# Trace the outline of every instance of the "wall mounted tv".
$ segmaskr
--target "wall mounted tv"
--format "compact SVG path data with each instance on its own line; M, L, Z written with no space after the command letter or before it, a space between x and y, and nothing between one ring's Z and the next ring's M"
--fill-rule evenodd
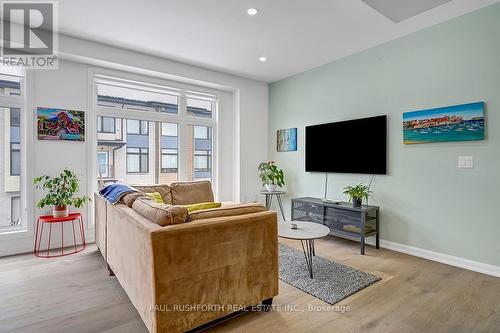
M386 174L386 151L387 115L316 125L306 127L305 144L305 168L307 172L357 173L364 174Z

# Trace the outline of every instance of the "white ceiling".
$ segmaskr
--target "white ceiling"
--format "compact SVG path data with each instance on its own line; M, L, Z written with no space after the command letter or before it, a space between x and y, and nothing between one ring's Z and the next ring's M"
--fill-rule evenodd
M454 0L443 5L398 23L393 22L360 0L145 0L141 1L107 0L67 0L59 2L60 14L60 32L82 38L155 55L264 81L272 82L366 49L492 4L500 0ZM251 7L258 8L259 12L254 18L246 14L246 10ZM264 64L258 61L259 56L266 56L268 60Z

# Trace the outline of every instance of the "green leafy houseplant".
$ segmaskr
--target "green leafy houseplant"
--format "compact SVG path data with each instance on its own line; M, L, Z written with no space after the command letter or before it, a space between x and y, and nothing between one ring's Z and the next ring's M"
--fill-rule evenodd
M265 186L268 191L272 192L276 190L276 186L283 187L285 184L284 179L284 175L283 170L279 169L273 161L263 162L259 165L258 169L260 172L260 178L262 182L263 186Z
M352 201L353 205L357 207L361 206L363 198L367 201L369 197L371 197L372 192L367 185L363 184L359 184L357 185L351 185L344 188L344 192L343 193L349 197L349 201Z
M43 208L46 206L53 206L53 213L54 217L63 217L68 215L68 206L73 206L80 209L86 202L90 201L90 198L86 196L74 197L74 194L79 190L79 179L73 171L66 169L64 169L59 175L52 177L44 175L34 178L33 183L37 189L41 189L48 192L38 203L37 208Z

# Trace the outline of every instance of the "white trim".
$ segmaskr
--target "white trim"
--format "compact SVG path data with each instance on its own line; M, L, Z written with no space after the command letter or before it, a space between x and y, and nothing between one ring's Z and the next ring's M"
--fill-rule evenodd
M85 189L88 196L93 199L93 194L98 188L97 181L98 183L97 150L97 124L96 120L98 116L94 107L95 103L93 99L97 98L97 94L96 87L94 83L94 70L90 66L87 70L88 97L87 98L87 112L85 112L86 122L85 134L86 154L86 178L87 180ZM95 220L94 207L95 203L92 199L86 206L87 219L85 224L87 233L85 235L92 235L93 240L95 237Z
M387 249L434 261L453 266L497 277L500 277L500 266L497 266L467 259L450 255L423 249L402 244L385 240L381 240L380 243L381 247Z
M202 92L208 89L207 93L211 94L211 91L223 91L232 93L239 89L233 86L222 83L215 83L211 81L191 78L182 73L182 75L167 73L164 69L147 69L142 66L128 65L121 63L108 61L91 56L85 56L64 52L59 52L59 58L68 61L87 65L95 70L98 70L100 75L106 76L107 75L115 77L117 72L124 73L129 76L136 75L142 77L149 77L151 81L156 80L160 81L160 85L164 85L166 80L173 82L176 87L187 86L194 86L196 92ZM254 80L228 74L227 75L239 80L246 81L259 82L263 83L262 81ZM197 68L197 66L190 65L182 63L176 63L189 68ZM202 72L207 69L199 67ZM138 81L145 82L141 77ZM138 52L125 50L136 54ZM89 41L80 40L87 44ZM147 57L151 57L151 55L143 54ZM214 71L208 69L209 73ZM168 59L161 59L168 62ZM215 71L217 73L226 74L224 73ZM185 90L189 90L187 87Z

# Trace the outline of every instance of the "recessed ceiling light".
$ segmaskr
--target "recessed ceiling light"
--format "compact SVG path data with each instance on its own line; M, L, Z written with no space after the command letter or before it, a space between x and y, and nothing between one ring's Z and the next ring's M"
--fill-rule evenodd
M261 57L259 57L259 61L262 62L266 62L267 60L267 58L263 56Z
M257 14L258 12L259 11L255 8L249 8L247 11L248 15L253 16Z

